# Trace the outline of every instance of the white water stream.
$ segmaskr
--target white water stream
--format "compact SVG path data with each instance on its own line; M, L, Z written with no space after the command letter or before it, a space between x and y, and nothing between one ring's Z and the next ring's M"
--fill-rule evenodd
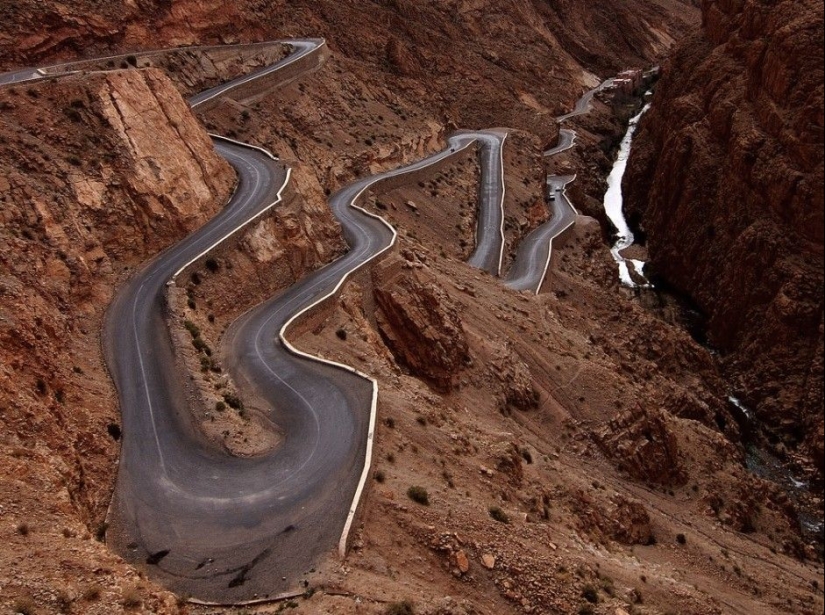
M642 279L646 280L644 274L645 262L633 259L626 259L621 252L634 244L635 238L627 223L623 210L622 180L626 170L631 150L633 138L641 117L649 110L651 105L647 104L638 115L630 120L628 130L622 142L618 156L611 173L607 180L608 188L604 200L604 207L607 215L617 230L617 240L611 251L613 257L619 267L619 272L622 283L631 288L649 288L653 286L647 282L639 284L631 277L630 266Z

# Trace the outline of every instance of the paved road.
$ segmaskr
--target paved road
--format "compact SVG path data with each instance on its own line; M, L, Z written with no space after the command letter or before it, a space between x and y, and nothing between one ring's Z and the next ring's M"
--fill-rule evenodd
M559 132L559 142L555 147L545 151L543 155L546 157L554 156L570 149L574 146L577 135L575 131L568 129L561 129Z
M575 180L575 176L549 176L547 180L548 193L547 198L551 206L551 217L549 221L532 232L524 239L518 250L514 261L506 277L506 285L515 290L529 291L539 294L544 283L552 255L553 241L559 236L574 225L578 214L564 191L565 187ZM585 93L577 102L573 111L556 119L560 124L574 117L589 113L594 96L608 87L614 82L609 78L597 87ZM545 157L553 156L573 148L577 135L575 131L568 129L560 129L558 145L544 152Z
M572 118L588 113L591 109L592 100L598 93L611 86L614 80L612 79L608 79L595 88L592 89L584 94L577 102L573 111L557 118L557 123L562 123Z
M476 249L467 262L471 265L498 277L501 273L504 244L504 205L505 193L503 147L508 133L503 130L498 129L478 132L461 131L456 135L460 140L473 139L481 144L480 152L482 173L479 200L476 239Z
M12 85L12 84L35 80L42 78L42 74L35 69L21 69L16 71L8 73L0 74L0 86L7 85Z
M252 460L232 458L205 441L191 422L182 374L178 373L166 318L165 286L180 269L270 206L288 177L286 171L264 152L216 139L216 148L238 171L239 188L225 209L196 233L154 258L120 291L107 313L103 335L106 357L120 396L124 435L117 486L110 513L109 543L129 561L149 563L153 574L173 590L223 604L258 598L298 587L303 577L339 540L359 484L363 480L374 390L372 382L348 371L297 357L280 342L281 329L293 316L334 292L347 275L394 244L396 234L386 223L352 206L362 193L381 182L422 170L480 141L483 166L477 249L472 262L494 274L500 272L503 244L502 228L504 191L502 147L507 133L489 131L453 135L447 149L419 163L357 182L333 196L329 204L340 221L350 248L348 254L245 315L231 327L223 342L225 364L244 393L271 408L268 417L285 433L283 443L271 454ZM321 41L297 41L295 54L276 65L194 97L189 103L194 107L290 64L319 48ZM11 83L33 76L30 70L0 76L0 83Z
M189 99L190 105L195 108L244 85L281 71L305 57L318 51L326 42L322 39L305 39L288 41L293 51L288 57L281 61L237 79L204 91L194 96Z
M550 221L528 234L519 246L516 258L506 278L506 285L513 289L539 293L546 277L552 254L553 240L576 223L577 213L563 189L574 180L576 176L550 176L548 180L548 198L552 211Z

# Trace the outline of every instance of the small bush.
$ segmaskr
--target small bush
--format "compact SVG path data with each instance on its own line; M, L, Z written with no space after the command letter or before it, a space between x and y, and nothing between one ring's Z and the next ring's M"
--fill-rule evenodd
M232 408L239 411L243 409L244 405L242 401L237 394L233 393L226 393L223 397L227 405Z
M107 424L107 432L115 441L119 441L122 435L122 431L119 425L113 423Z
M415 612L413 604L409 600L405 600L397 603L390 604L387 608L386 615L414 615Z
M123 604L124 608L129 609L135 609L141 606L142 600L140 596L139 592L137 588L129 588L124 591L123 596Z
M221 268L218 262L215 258L211 257L205 261L205 266L211 273L215 273Z
M411 486L407 492L408 497L413 501L421 505L425 506L429 506L429 496L427 491L425 488L418 486Z
M386 476L384 472L380 470L375 472L374 477L374 478L378 483L382 484L386 481Z
M215 405L215 410L218 412L224 412L226 409L226 403L222 401L218 401Z
M13 608L13 612L23 615L36 615L36 606L32 598L28 597L21 597L15 600Z
M22 536L28 536L30 533L30 528L28 524L24 522L17 525L17 533Z
M346 330L342 328L340 328L336 331L336 335L341 341L346 341L348 337L348 334Z
M498 522L505 524L509 524L510 522L509 516L501 508L497 506L493 506L488 511L491 518Z
M395 427L395 422L394 418L390 417L387 417L384 422L386 426L390 429L394 429Z
M582 589L581 596L588 602L592 604L598 604L600 599L598 590L594 585L588 584Z
M686 545L687 541L686 535L681 533L677 535L677 542L681 545Z
M82 121L82 116L78 110L73 107L64 109L63 111L67 118L73 122L78 123Z
M201 336L201 332L198 326L190 320L186 320L184 323L185 328L190 332L192 338L197 338Z

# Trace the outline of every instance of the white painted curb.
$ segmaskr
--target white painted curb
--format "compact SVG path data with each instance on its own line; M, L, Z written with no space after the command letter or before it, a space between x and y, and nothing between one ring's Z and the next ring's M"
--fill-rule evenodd
M502 196L500 204L501 214L501 225L500 232L501 244L497 274L500 278L503 265L504 252L506 240L505 233L505 212L506 184L505 177L504 150L505 142L509 136L509 132L504 135L501 141L500 152L500 164L502 187Z
M553 242L560 236L575 225L577 222L576 218L569 224L559 231L549 239L548 256L546 264L541 278L536 289L535 294L537 297L540 293L546 278L552 258L553 252ZM564 186L562 192L566 201L578 218L579 213L573 205L567 194L567 187L576 180L577 175L574 175Z
M372 383L373 391L364 467L348 515L338 546L339 556L345 558L347 551L347 544L371 469L377 416L379 385L377 380L353 367L306 353L297 349L286 337L287 330L300 318L337 294L352 274L358 271L390 250L396 245L398 237L396 229L383 218L364 209L356 204L361 197L375 185L385 180L405 175L403 171L393 175L379 177L368 183L350 201L349 206L384 224L392 232L392 240L387 246L343 275L332 290L292 316L282 327L279 334L280 340L289 351L298 357L339 368L363 378ZM475 139L446 156L442 160L434 161L410 173L425 169L466 150L475 141Z
M276 206L282 202L283 198L283 193L291 179L292 169L287 167L287 174L285 179L277 194L277 199L251 218L245 221L241 224L216 241L197 256L190 260L175 273L167 283L167 287L175 285L177 279L186 269L209 253L231 237L258 220Z

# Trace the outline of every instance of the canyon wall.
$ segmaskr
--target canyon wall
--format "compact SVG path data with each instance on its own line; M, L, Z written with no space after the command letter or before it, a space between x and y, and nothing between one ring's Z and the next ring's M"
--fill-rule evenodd
M0 398L0 463L4 469L0 479L3 525L0 535L9 548L0 553L0 581L5 595L19 596L18 611L24 611L26 595L60 596L64 603L85 599L84 612L108 612L140 582L136 571L127 567L98 540L105 536L104 518L113 487L120 435L117 402L101 357L99 332L103 314L119 282L135 267L210 219L228 199L236 178L230 166L214 152L211 141L173 84L159 71L115 72L0 89ZM152 612L166 612L175 606L170 595L145 597Z
M721 351L736 393L750 405L779 440L778 449L803 445L822 471L823 363L823 4L816 0L704 1L702 33L684 43L668 63L651 111L641 125L625 182L629 213L647 235L655 270L675 288L691 297L707 316L710 343Z

